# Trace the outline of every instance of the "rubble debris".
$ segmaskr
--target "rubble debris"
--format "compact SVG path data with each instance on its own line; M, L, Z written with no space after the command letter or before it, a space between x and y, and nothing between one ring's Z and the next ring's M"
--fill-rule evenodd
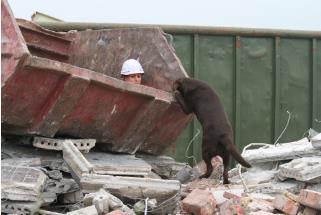
M287 214L292 215L296 215L299 209L300 204L296 201L284 195L279 194L279 195L276 196L273 202L273 206L277 209Z
M88 173L86 174L93 172L94 166L86 160L86 159L80 151L74 145L72 141L68 140L67 140L62 144L63 146L63 158L66 162L70 168L71 173L76 181L79 182L83 174Z
M136 154L137 157L142 159L151 165L153 171L164 179L176 179L176 176L178 172L187 166L189 166L185 163L181 163L177 162L172 158L167 156L155 156L143 154Z
M306 138L301 139L301 140L293 142L267 146L256 149L249 149L245 151L242 155L245 159L251 163L257 163L274 161L287 160L293 159L298 157L313 156L319 156L321 155L321 151L314 148L307 138Z
M156 198L160 202L173 196L177 194L180 190L180 185L179 181L173 180L151 179L146 178L126 177L106 175L88 174L84 174L81 179L80 183L82 189L84 193L89 193L94 192L102 188L106 189L108 191L112 194L118 197L122 196L123 197L131 198L135 199L140 198Z
M43 190L44 186L47 176L40 170L33 167L29 167L11 166L1 165L1 198L12 200L23 201L38 201L40 196L41 191Z
M129 215L135 215L135 213L129 208L125 205L124 205L122 201L108 192L101 188L98 192L92 193L85 195L84 200L83 199L84 206L95 205L96 208L99 214L103 214L116 210L120 210L125 213Z
M299 202L302 204L318 210L321 210L321 194L320 192L310 191L312 190L303 189L305 190L301 190L299 196Z
M68 193L76 191L80 189L78 185L75 181L75 180L68 178L64 178L60 180L48 179L46 183L45 190L45 191L50 192L52 192L58 194Z
M123 154L115 154L103 152L89 152L91 153L84 154L85 158L94 166L94 172L97 174L123 175L138 176L144 176L148 175L151 171L151 166L143 160L139 158L135 157L135 155Z
M302 213L304 215L317 215L321 212L317 210L312 208L306 207L305 207Z
M206 190L194 189L182 202L182 209L186 212L192 213L200 215L212 215L214 212L216 205L216 201L213 196L211 192L212 191Z
M310 127L309 132L308 138L309 138L311 142L313 147L317 148L321 148L321 133L319 133L313 129L311 128Z
M14 214L25 215L34 214L38 212L41 204L40 203L39 201L30 202L22 201L18 201L2 200L1 203L1 214L5 213L6 214Z
M39 214L44 215L62 215L64 214L60 213L49 211L44 210L40 209L38 212Z
M70 212L69 212L65 215L98 215L98 213L95 206L93 205L91 206L87 206L89 207L82 208L78 210Z
M83 194L81 190L79 190L75 191L66 193L64 193L58 196L58 202L62 204L73 204L83 201Z
M33 167L37 167L41 166L41 162L40 158L12 158L8 159L5 159L1 161L1 165L18 166Z
M281 165L280 165L279 169L280 169L279 173L282 177L293 178L299 181L309 181L316 178L321 176L321 157L314 156L312 157L306 157L295 159L288 163Z
M136 215L137 214L141 214L146 211L144 210L147 209L147 211L151 211L155 209L157 205L157 203L156 199L152 199L146 198L145 200L141 200L136 203L135 204L133 208L133 209ZM146 206L147 203L147 208Z
M96 140L94 139L58 139L50 138L38 137L34 137L33 142L33 146L39 148L53 150L63 150L63 143L68 140L69 141L71 141L74 145L76 147L81 151L89 152L89 150L95 146Z

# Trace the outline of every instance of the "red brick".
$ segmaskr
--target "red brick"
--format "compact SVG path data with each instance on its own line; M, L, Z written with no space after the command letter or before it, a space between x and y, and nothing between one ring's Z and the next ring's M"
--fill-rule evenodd
M227 199L236 198L240 199L242 197L240 196L235 194L227 191L225 191L223 195L223 197L225 197Z
M193 213L197 215L212 215L214 212L216 206L216 202L211 192L207 190L194 189L182 202L182 209L186 212Z
M299 207L299 203L296 202L290 199L283 195L277 195L274 200L273 202L273 206L277 209L287 214L292 215L296 215L298 211Z
M229 215L243 215L245 214L245 210L241 205L241 203L240 199L234 198L231 199L226 201L220 206L220 214Z
M110 212L104 215L127 215L129 214L120 210L116 210L111 212Z
M274 214L266 211L261 210L261 211L250 212L248 215L272 215Z
M301 190L299 197L299 202L304 205L320 210L321 210L321 193L319 192L314 191L305 189L303 190Z

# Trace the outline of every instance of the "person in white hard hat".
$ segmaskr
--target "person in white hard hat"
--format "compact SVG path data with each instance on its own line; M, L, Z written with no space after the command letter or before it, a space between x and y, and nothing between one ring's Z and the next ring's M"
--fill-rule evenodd
M125 61L122 66L121 73L122 80L125 81L136 84L141 84L142 75L144 74L144 71L141 65L137 60L133 59L129 59Z

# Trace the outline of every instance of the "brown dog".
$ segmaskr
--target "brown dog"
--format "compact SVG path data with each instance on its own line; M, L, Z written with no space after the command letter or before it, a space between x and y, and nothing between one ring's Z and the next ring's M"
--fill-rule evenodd
M202 178L210 176L213 170L211 163L211 158L218 155L223 159L224 169L223 174L224 184L228 184L228 167L230 154L243 166L250 168L251 166L240 154L233 144L233 132L225 112L217 94L215 92L209 85L201 81L189 78L183 78L175 81L174 85L175 93L175 97L185 113L189 113L194 112L201 124L203 129L202 150L202 156L207 166L207 170L205 174L200 177Z

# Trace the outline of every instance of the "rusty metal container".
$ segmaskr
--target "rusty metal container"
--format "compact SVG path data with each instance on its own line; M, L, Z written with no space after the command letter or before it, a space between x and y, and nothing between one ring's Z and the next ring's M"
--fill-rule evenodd
M2 50L1 54L2 62L2 90L1 94L2 104L2 133L8 134L31 135L36 135L48 137L61 137L94 138L99 143L114 151L130 153L141 151L156 154L162 153L167 147L174 143L177 137L191 120L192 115L185 115L175 101L171 93L171 87L174 80L187 75L173 49L166 39L163 32L157 28L143 28L121 29L60 33L52 32L25 20L15 20L6 1L2 1ZM122 62L129 58L139 58L145 71L143 78L143 85L130 84L119 79Z

